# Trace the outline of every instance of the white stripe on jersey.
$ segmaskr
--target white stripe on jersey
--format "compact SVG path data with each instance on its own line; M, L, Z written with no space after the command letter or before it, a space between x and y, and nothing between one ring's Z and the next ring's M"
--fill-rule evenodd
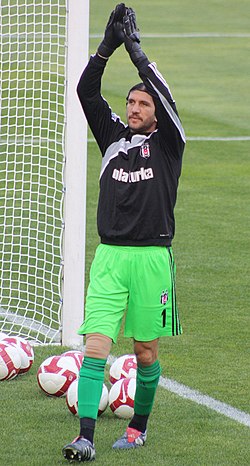
M100 174L100 178L101 178L104 172L110 161L118 156L120 151L126 154L127 154L129 149L136 147L140 147L144 143L146 139L149 139L152 133L151 134L147 136L147 135L136 134L132 136L131 141L127 141L124 137L119 140L112 143L110 145L107 149L103 157L102 161L102 165ZM157 130L153 131L156 132Z
M186 139L184 130L182 126L179 118L173 109L168 101L165 96L164 97L152 82L150 79L149 81L151 85L154 89L158 95L164 107L168 113L171 119L175 125L179 132L182 139L184 143L186 143Z
M157 63L153 62L148 65L152 70L157 77L163 84L167 89L173 102L175 102L172 95L168 84L165 79L162 75L157 68L156 64Z

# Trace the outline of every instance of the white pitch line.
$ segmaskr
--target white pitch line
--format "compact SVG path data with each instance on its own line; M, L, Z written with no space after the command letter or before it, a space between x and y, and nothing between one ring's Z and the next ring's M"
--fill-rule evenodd
M200 405L204 406L244 425L250 427L250 414L243 411L237 409L223 402L221 402L207 395L204 395L197 390L192 389L182 384L170 379L167 379L161 376L160 378L159 385L165 389L181 397L182 398L190 400ZM111 355L108 358L107 362L110 366L117 358Z
M198 136L196 137L186 137L187 141L220 141L224 142L241 141L250 141L250 136L241 136L223 137L214 137ZM94 138L88 138L88 142L92 143L96 141L95 140Z
M223 402L217 400L207 395L204 395L198 391L190 388L184 385L173 380L160 377L159 385L171 392L183 398L193 401L198 404L204 406L244 425L250 427L250 414L235 408Z
M241 136L223 137L208 137L204 136L199 137L187 137L187 140L192 141L223 141L227 142L236 141L250 141L250 136Z
M250 38L250 33L245 33L237 32L233 33L209 32L192 32L188 33L182 32L184 33L142 33L140 37L145 38L155 39L160 38L206 38ZM25 32L26 33L15 34L17 33L10 34L8 33L4 34L0 34L1 41L25 40L32 39L30 40L38 39L49 38L57 40L60 39L66 40L65 35L47 33ZM92 33L88 35L90 39L99 39L103 37L103 33Z
M29 144L46 145L51 142L51 143L55 143L63 144L63 140L58 139L54 140L45 138L33 137L35 138L25 137L21 136L21 137L18 136L13 138L14 137L8 138L0 137L0 144ZM187 141L220 141L224 142L241 141L250 141L250 136L234 136L228 137L198 136L190 137L186 137ZM88 142L92 143L95 142L95 138L88 138Z
M149 38L153 39L162 38L248 38L250 37L250 33L230 33L208 32L201 33L197 32L194 32L192 33L149 33L141 34L142 39L143 38ZM104 34L98 34L100 33L94 34L94 33L89 35L90 40L91 39L102 38Z

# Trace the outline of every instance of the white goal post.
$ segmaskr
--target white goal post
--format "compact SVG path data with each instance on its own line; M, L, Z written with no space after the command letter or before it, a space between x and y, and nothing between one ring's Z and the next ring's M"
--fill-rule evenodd
M66 107L67 120L66 125L66 159L65 176L66 182L65 205L65 227L64 260L64 291L62 320L63 324L62 331L62 344L73 346L82 343L82 338L75 333L79 325L79 317L83 319L84 294L85 252L86 207L87 135L87 124L76 95L76 85L83 70L84 58L86 62L88 58L89 16L89 1L69 0L68 21L68 39Z
M76 86L83 68L88 58L89 18L89 0L1 0L0 7L0 227L0 332L22 336L36 343L48 344L53 343L79 347L83 338L77 335L77 329L83 320L85 252L87 125L76 92Z

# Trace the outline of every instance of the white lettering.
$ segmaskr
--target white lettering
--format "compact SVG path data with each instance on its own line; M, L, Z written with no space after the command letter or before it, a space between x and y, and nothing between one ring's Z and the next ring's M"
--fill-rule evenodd
M126 172L123 172L123 174L121 178L122 179L118 181L126 182L124 183L128 182L129 176L130 175Z
M153 172L152 168L149 168L145 170L145 173L146 179L154 178Z
M126 183L128 182L131 183L135 183L141 181L147 180L153 178L154 178L154 176L152 168L150 168L144 169L143 166L140 170L133 172L127 172L122 169L114 169L112 174L112 178L118 181Z
M112 176L112 178L115 178L113 179L118 180L119 172L117 169L114 169Z

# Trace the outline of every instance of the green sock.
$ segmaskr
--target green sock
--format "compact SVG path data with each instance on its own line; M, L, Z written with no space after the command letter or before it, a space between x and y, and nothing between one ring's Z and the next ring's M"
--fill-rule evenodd
M149 415L153 407L154 399L160 376L161 372L159 361L158 360L150 366L142 366L138 363L137 374L136 389L134 405L134 410L135 414L140 415Z
M79 418L88 418L97 419L98 413L98 409L103 387L104 377L104 370L106 362L106 359L98 359L94 358L84 357L83 363L80 372L80 376L78 384L78 410Z

